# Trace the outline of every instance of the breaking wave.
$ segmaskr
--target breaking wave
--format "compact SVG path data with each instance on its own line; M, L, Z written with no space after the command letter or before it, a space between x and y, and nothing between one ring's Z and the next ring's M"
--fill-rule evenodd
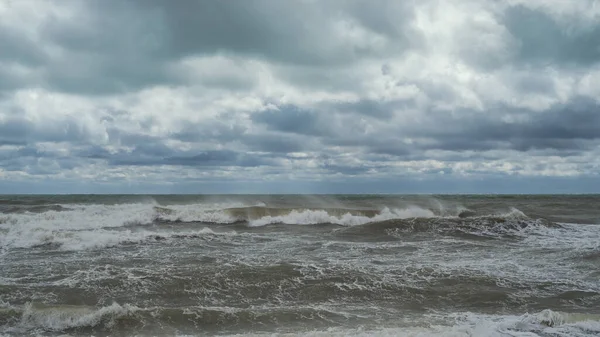
M157 207L153 207L156 212L156 219L160 221L183 222L201 222L219 224L246 223L251 227L262 226L270 224L296 224L300 225L319 224L333 224L349 226L397 218L407 218L422 217L427 218L437 216L433 211L417 207L410 207L402 209L355 209L333 208L278 208L261 206L237 207L209 210L205 209L199 210L186 207Z
M172 239L198 238L219 235L235 235L235 231L221 232L216 232L207 227L196 231L175 232L141 231L132 231L128 230L122 231L98 230L74 232L42 232L38 235L28 236L13 237L10 244L12 248L31 248L46 247L64 250L81 250L107 248L113 247L119 245L161 241Z
M0 322L5 321L12 322L11 327L3 332L19 335L27 333L53 332L58 333L85 332L92 333L99 330L104 332L119 331L129 328L140 330L146 327L152 332L148 335L154 335L170 323L180 323L177 330L202 331L210 331L216 329L225 328L231 325L251 327L275 325L302 319L310 319L325 322L350 318L353 314L317 306L295 307L291 308L285 307L270 306L251 308L225 307L200 307L172 308L158 307L142 308L128 304L121 305L116 302L110 305L98 308L94 307L74 305L49 305L28 303L22 308L13 307L8 310L0 311Z
M351 227L337 231L337 235L373 235L380 234L393 235L402 235L406 233L412 233L427 232L470 237L504 237L508 236L523 237L550 228L562 228L561 225L541 219L531 219L516 209L504 215L497 215L473 217L466 219L449 217L397 219L369 222L360 226Z
M117 303L101 307L95 307L68 305L46 305L29 303L20 308L15 307L0 309L0 322L11 322L10 327L0 332L15 335L38 333L110 333L133 328L137 330L136 335L142 336L173 332L168 325L177 324L177 332L190 336L218 331L232 324L238 328L242 327L255 333L245 333L244 336L443 336L478 336L485 337L508 336L524 337L539 336L598 336L600 332L600 315L560 312L547 309L533 314L515 315L486 315L470 313L458 313L447 315L429 315L399 319L400 327L387 328L367 323L364 317L342 310L318 306L296 307L269 307L241 308L233 307L143 308L127 304L121 305ZM340 322L355 321L359 327L332 327L321 330L307 330L298 326L293 332L272 333L269 328L292 322L299 319L310 319L314 322ZM243 336L238 334L226 336Z
M420 218L431 218L436 216L432 211L416 207L411 207L404 209L391 209L385 208L380 211L371 210L367 211L356 210L346 210L336 209L332 210L324 209L317 209L285 210L272 215L265 212L260 217L248 219L249 225L254 227L272 224L285 224L304 225L327 224L333 224L347 226L353 226L393 219Z
M124 305L122 306L117 303L107 306L99 308L85 306L65 305L47 305L36 303L27 303L23 308L9 307L0 312L0 321L13 322L14 324L7 332L19 334L27 332L63 332L75 329L99 327L110 328L114 327L119 321L129 317L130 319L140 309L131 305Z
M44 212L5 213L0 218L0 249L39 247L59 247L65 250L79 250L109 247L125 243L136 243L175 237L176 232L155 231L155 225L184 223L191 236L199 235L194 226L204 226L200 234L211 234L206 226L216 225L239 224L248 227L259 227L269 225L308 225L331 224L347 227L338 234L351 235L355 234L368 235L385 233L391 236L408 232L442 232L448 234L468 233L479 236L526 235L534 228L555 226L548 221L531 219L515 208L505 213L478 216L470 210L459 208L450 213L446 209L443 214L434 210L415 206L400 208L364 209L334 208L279 208L262 206L245 206L226 204L199 204L160 206L150 203L143 204L89 205L70 205L59 210L52 207Z
M56 204L40 205L21 205L17 204L17 205L0 204L0 213L10 214L11 213L42 213L50 211L60 212L61 211L66 211L70 210L69 208L61 205Z
M0 336L26 336L93 335L97 336L206 335L253 333L257 335L360 336L600 336L600 292L599 275L600 230L593 211L581 210L570 198L559 209L546 198L454 197L439 203L414 197L345 196L317 197L244 196L237 198L210 196L159 196L146 198L101 196L34 199L15 197L17 203L0 202Z
M571 336L588 337L600 335L600 317L596 315L574 314L544 310L538 313L519 316L495 316L478 315L470 313L455 315L453 325L435 324L425 324L421 326L407 325L400 328L373 327L343 328L338 327L329 329L274 334L283 337L302 336L315 337L340 337L344 336L361 337L373 336L386 337L396 336L403 337L462 337L466 336L489 337L511 336L516 337L561 336ZM253 334L244 334L244 336L275 336L271 333L255 333ZM230 336L243 336L240 334L229 335Z
M42 246L58 246L68 250L75 250L95 248L110 247L123 242L141 242L148 239L168 234L143 229L161 219L161 213L151 204L123 204L111 205L93 204L91 205L70 205L68 210L51 210L41 213L28 212L3 214L0 219L0 250L11 248L24 248ZM178 217L184 216L193 210L200 220L202 215L212 213L203 211L208 207L201 205L188 205L181 210ZM205 220L211 220L210 214ZM210 229L201 229L206 232ZM141 227L141 229L130 227Z

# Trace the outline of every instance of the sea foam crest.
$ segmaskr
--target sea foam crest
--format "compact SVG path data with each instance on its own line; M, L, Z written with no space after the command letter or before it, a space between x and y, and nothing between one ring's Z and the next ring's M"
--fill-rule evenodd
M135 231L127 230L123 231L105 230L101 229L97 230L74 232L64 232L46 233L42 236L27 237L23 237L18 241L13 242L13 248L19 248L42 247L49 246L58 248L62 250L76 251L93 249L108 248L123 244L141 243L149 240L154 241L175 238L197 237L211 235L235 235L236 233L232 231L224 232L215 232L209 228L204 228L192 231L179 231L175 232L153 231L141 230L143 231Z
M242 207L245 205L233 204L193 204L191 205L171 205L167 207L161 207L155 206L154 208L156 219L170 221L193 222L220 223L227 224L236 222L240 220L224 212L224 210L233 207Z
M548 309L536 314L528 314L521 316L480 315L470 313L451 315L456 317L454 325L422 324L426 326L407 326L400 328L377 328L371 329L362 327L356 328L331 328L324 330L305 331L296 333L270 334L271 333L243 334L243 336L278 336L285 337L300 336L323 337L340 337L344 336L361 337L373 336L388 337L394 336L405 337L463 337L467 336L490 337L502 337L506 336L519 337L550 336L567 336L590 337L600 335L600 317L592 315L581 315L555 312ZM242 336L241 334L228 336Z
M0 245L4 247L14 247L21 248L63 241L89 231L100 230L104 228L111 228L120 227L126 224L133 223L146 224L152 222L154 215L154 211L150 205L142 204L122 204L120 205L70 205L71 210L58 212L54 211L49 211L42 213L34 213L12 214L8 215L0 227L4 234L0 239Z
M86 307L80 306L42 306L29 303L25 306L20 323L18 325L18 329L27 331L34 330L54 331L58 332L73 328L88 327L94 327L102 325L109 328L119 319L133 314L140 309L134 306L126 304L122 306L115 302L111 305L99 308Z
M24 248L48 245L59 245L68 249L82 249L111 246L123 242L137 242L142 241L149 237L161 233L124 230L124 228L133 225L141 226L148 225L159 219L206 222L221 222L226 223L234 221L222 212L216 211L225 205L215 204L178 205L161 212L155 204L149 203L132 204L104 205L99 204L85 205L68 205L69 210L60 212L51 210L43 213L24 213L3 215L0 221L0 249L15 248Z
M378 214L373 217L369 217L360 215L354 215L347 213L340 216L331 215L326 210L314 210L292 211L288 215L274 216L265 216L259 219L249 221L250 226L262 226L270 224L289 224L302 225L325 224L335 224L347 226L353 226L365 224L371 222L383 221L392 219L423 218L435 217L435 214L430 210L414 206L403 209L393 209L385 208Z
M208 235L234 235L236 232L215 232L209 228L204 228L193 231L177 232L149 231L145 230L141 231L115 231L99 230L74 233L66 237L53 237L49 244L58 244L62 250L83 250L113 247L125 243L141 243L150 240L164 240L172 238L198 237Z

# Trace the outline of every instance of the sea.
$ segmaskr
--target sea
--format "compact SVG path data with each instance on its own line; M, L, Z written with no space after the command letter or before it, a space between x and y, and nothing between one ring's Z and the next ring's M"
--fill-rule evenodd
M420 336L600 336L600 196L594 195L26 195L0 195L0 336Z

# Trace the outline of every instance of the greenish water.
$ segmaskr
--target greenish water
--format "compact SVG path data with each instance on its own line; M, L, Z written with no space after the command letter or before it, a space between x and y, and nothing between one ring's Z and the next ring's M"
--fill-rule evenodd
M4 195L0 197L0 335L147 336L256 334L323 335L493 336L597 336L600 331L600 196L588 195L529 196L525 195L92 195L64 195L16 196Z

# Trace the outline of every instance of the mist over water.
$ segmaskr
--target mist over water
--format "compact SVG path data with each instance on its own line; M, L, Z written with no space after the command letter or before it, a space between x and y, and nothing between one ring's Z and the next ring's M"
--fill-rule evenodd
M159 196L0 196L0 336L156 336L253 335L374 336L600 336L600 196L393 196L371 195L308 196L293 195L205 196L175 195Z

